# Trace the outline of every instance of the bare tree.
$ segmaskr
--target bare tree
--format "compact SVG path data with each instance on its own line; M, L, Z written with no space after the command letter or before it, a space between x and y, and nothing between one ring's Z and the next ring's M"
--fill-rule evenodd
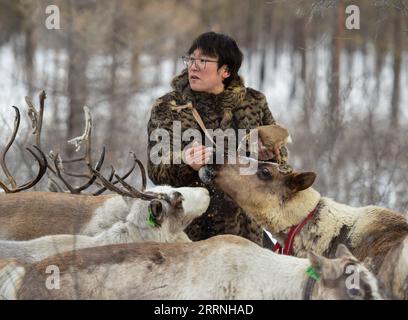
M400 101L400 79L402 59L403 39L403 12L395 8L393 22L394 26L393 35L394 39L393 62L393 73L394 73L392 94L391 107L391 115L390 120L391 127L395 128L399 127Z
M331 73L329 83L330 89L329 112L328 124L329 128L329 136L331 140L331 145L336 140L337 130L339 129L340 115L340 74L341 52L343 47L343 43L344 17L344 10L345 10L343 1L340 0L337 5L336 14L335 25L332 48Z
M69 102L69 110L68 115L66 140L68 140L75 136L80 132L82 124L82 108L86 103L88 92L87 88L88 84L86 71L89 59L87 48L84 44L83 39L75 18L78 13L78 9L73 1L69 1L67 9L68 13L67 30L67 49L68 59L67 72L68 70L67 82ZM65 150L69 157L73 155L73 150L69 148Z

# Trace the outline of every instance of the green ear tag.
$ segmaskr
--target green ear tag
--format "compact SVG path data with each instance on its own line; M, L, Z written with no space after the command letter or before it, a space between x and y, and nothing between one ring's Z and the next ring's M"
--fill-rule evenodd
M147 224L151 227L154 228L156 227L156 223L151 211L151 210L150 206L148 209L149 215L147 220Z
M306 273L308 276L317 281L318 281L320 280L320 276L316 271L313 266L311 266L307 268Z

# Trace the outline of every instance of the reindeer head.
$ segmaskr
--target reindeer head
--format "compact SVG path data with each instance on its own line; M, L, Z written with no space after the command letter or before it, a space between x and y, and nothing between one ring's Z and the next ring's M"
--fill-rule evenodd
M200 179L207 184L212 183L216 187L223 191L235 201L245 210L250 213L259 212L266 212L272 210L277 210L282 207L288 201L302 191L310 187L313 183L316 177L315 172L308 172L300 173L283 171L277 164L267 162L263 162L248 158L239 157L236 164L227 164L208 166L202 167L199 172ZM245 168L251 166L257 169L251 174L243 174Z
M345 245L340 244L337 249L334 259L325 258L314 253L309 253L308 257L312 265L308 270L308 276L317 279L316 284L310 290L310 292L305 292L306 298L320 299L353 300L373 300L382 299L377 280L373 274L360 262L352 255Z
M159 198L148 201L137 199L127 198L127 202L130 207L130 213L127 218L141 228L160 228L163 233L170 234L176 234L184 230L194 219L198 217L206 211L210 202L210 197L207 189L197 187L173 188L169 186L156 186L147 192L168 195L163 199Z
M142 174L142 191L138 190L128 184L115 173L116 179L125 189L116 186L110 181L105 178L96 170L92 168L93 174L100 179L104 187L123 196L129 207L129 213L126 220L133 222L140 228L159 228L164 237L174 235L184 230L192 220L204 213L208 208L210 201L208 189L196 187L197 188L189 187L175 188L168 186L159 186L146 190L146 172L142 164L135 156L134 159L139 166Z

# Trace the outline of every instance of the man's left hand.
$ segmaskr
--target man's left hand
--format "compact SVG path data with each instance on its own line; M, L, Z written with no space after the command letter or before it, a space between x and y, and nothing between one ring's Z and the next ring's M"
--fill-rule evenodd
M280 157L280 153L279 148L275 148L272 150L267 149L262 142L260 138L258 141L258 159L262 161L270 160L275 159L279 159Z

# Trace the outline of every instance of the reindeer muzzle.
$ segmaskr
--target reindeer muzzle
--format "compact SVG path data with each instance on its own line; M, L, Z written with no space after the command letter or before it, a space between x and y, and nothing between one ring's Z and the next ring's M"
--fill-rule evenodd
M200 167L199 174L198 172L200 180L205 184L208 185L212 184L214 179L216 175L214 168L213 168L210 166L205 166L201 168Z

